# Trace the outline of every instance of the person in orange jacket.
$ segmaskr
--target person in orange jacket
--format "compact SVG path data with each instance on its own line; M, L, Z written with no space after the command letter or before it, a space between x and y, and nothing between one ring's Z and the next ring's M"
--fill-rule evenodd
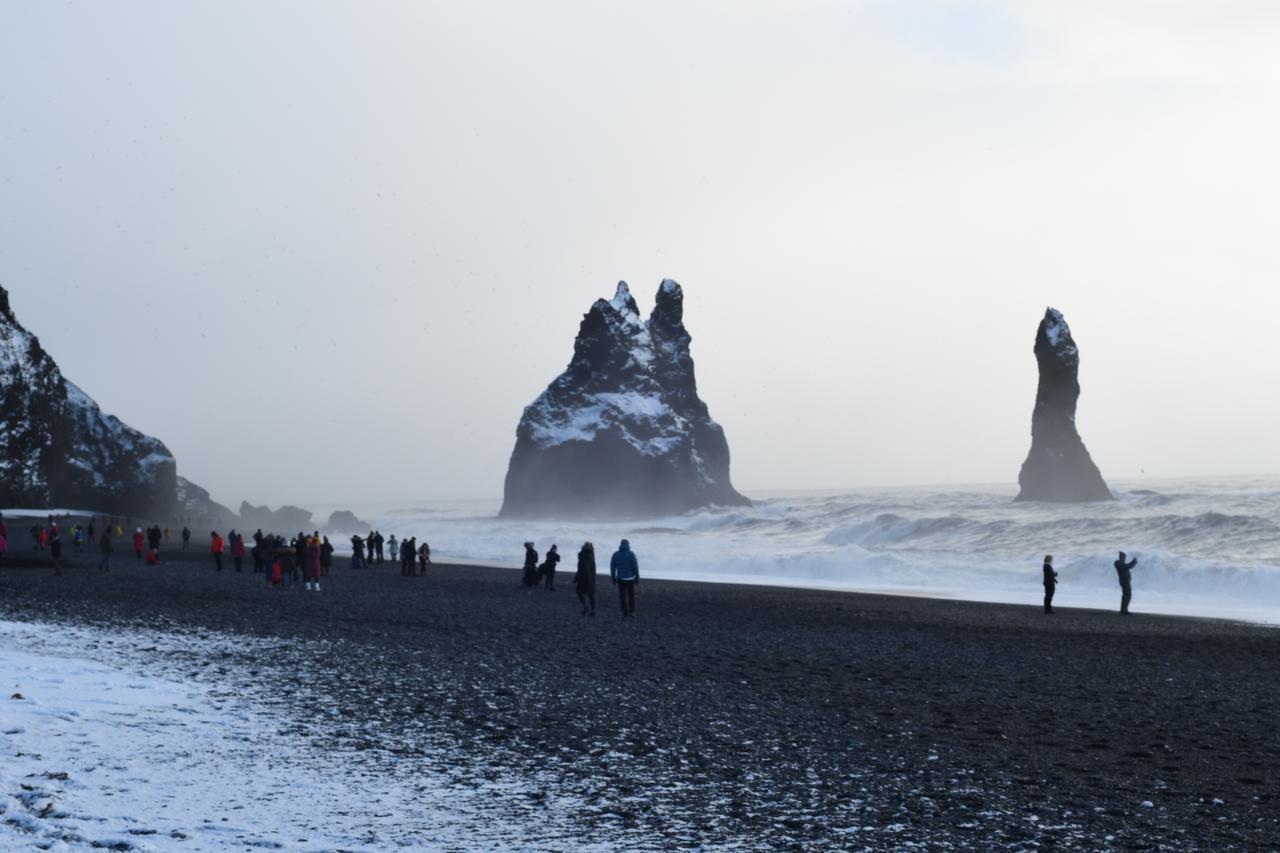
M223 568L223 554L225 549L224 540L216 531L211 533L211 551L214 557L216 568L219 573Z
M141 562L143 558L144 547L145 539L141 528L137 528L135 533L133 536L133 542L136 554L137 561Z

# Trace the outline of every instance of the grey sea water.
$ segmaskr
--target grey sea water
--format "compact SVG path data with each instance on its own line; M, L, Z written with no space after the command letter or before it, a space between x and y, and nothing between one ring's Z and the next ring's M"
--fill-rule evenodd
M430 542L436 560L467 560L518 566L524 540L534 540L540 552L557 543L570 569L580 543L592 540L606 554L624 536L634 543L648 577L928 595L990 601L1037 603L1041 594L1041 560L1052 553L1060 576L1057 605L1116 608L1120 596L1112 563L1121 548L1140 561L1134 573L1135 610L1280 623L1280 476L1263 477L1173 480L1112 484L1118 500L1090 505L1015 504L1013 487L907 488L751 494L754 507L702 511L674 517L630 522L517 522L496 520L499 500L357 506L358 513L385 533L416 536Z

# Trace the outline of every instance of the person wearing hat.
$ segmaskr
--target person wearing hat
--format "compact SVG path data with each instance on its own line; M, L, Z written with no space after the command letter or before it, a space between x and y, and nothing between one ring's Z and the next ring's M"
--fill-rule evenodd
M618 587L623 618L634 617L635 609L635 591L639 581L638 561L627 539L622 539L618 550L612 556L610 566L611 581Z
M525 542L525 559L523 569L522 581L525 586L530 588L535 587L538 583L539 574L538 565L538 554L534 547L534 542Z
M1053 559L1052 555L1046 555L1044 559L1043 571L1044 599L1044 614L1053 616L1054 612L1052 604L1056 588L1058 574L1053 567Z

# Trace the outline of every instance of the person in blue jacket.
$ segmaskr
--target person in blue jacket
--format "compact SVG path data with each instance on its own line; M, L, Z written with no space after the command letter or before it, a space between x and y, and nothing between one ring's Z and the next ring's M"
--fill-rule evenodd
M623 618L635 615L635 591L639 581L638 560L632 551L628 540L622 539L619 550L612 555L610 566L611 581L618 587Z

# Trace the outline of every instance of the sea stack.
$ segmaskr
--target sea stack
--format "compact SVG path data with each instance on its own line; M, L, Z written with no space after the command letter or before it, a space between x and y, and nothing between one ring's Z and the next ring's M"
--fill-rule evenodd
M625 282L620 282L612 300L599 299L583 318L568 368L523 412L507 474L501 518L640 518L676 514L713 505L749 505L730 483L730 453L723 429L710 417L707 406L698 396L688 333L683 324L683 291L678 283L664 279L658 290L655 307L645 322Z
M91 397L67 379L37 339L20 324L11 309L8 292L0 286L0 507L70 509L125 515L148 520L169 520L188 513L187 500L221 509L207 500L207 493L183 481L181 491L174 458L163 443L132 428L102 411Z
M1075 415L1080 389L1078 378L1079 356L1077 347L1067 323L1059 311L1049 307L1038 329L1034 349L1039 371L1039 380L1032 422L1032 447L1019 475L1020 491L1017 501L1078 502L1110 500L1113 496L1089 454L1076 429Z

